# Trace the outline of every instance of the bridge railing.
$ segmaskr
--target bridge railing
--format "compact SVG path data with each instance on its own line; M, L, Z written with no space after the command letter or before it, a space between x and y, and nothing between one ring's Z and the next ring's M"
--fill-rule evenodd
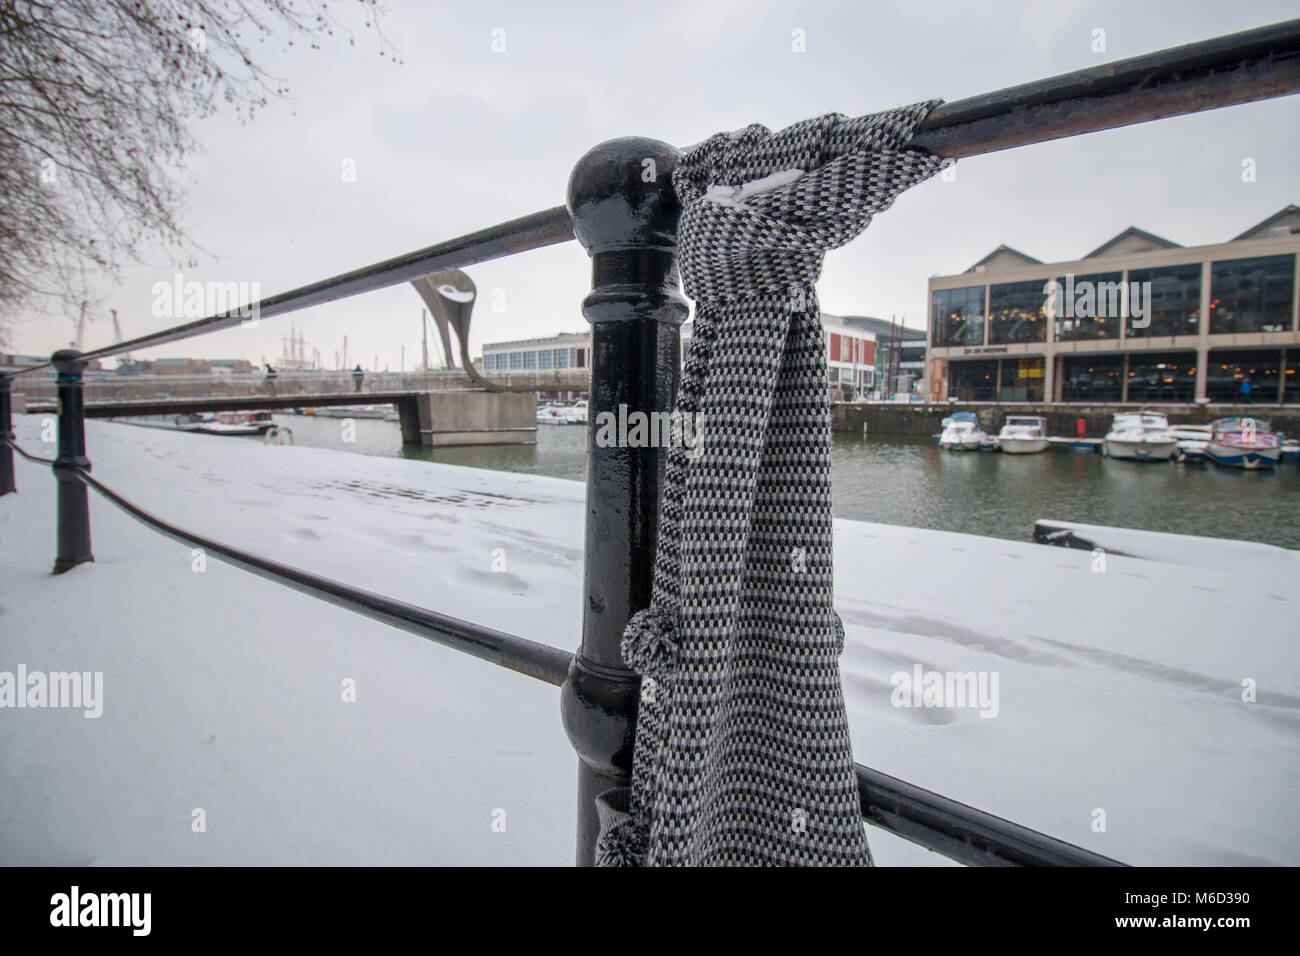
M629 782L639 683L620 658L620 639L629 616L649 604L664 450L601 446L589 429L582 641L576 654L429 611L261 557L179 528L127 500L91 474L84 436L85 362L237 326L246 307L82 354L68 349L51 355L58 397L58 454L52 461L21 451L11 437L10 375L0 376L0 422L6 445L0 452L0 493L15 491L12 449L51 468L57 483L57 574L91 560L88 488L164 535L198 546L237 566L347 609L561 687L561 717L578 756L578 863L592 863L597 832L594 798L601 790ZM688 311L674 268L677 204L670 177L679 150L658 140L628 138L600 144L580 159L569 180L566 204L263 300L256 305L263 319L578 237L592 259L593 287L582 304L592 328L590 419L621 404L651 412L671 409L680 370L680 325ZM911 145L951 159L1292 93L1300 89L1300 19L1084 70L944 105L925 121ZM1115 861L860 765L857 770L863 816L868 822L963 863L978 865L1118 865ZM654 159L659 175L646 184L641 175L645 159Z
M312 395L356 391L354 373L342 369L314 372L278 372L271 378L264 373L221 375L117 375L101 373L94 377L83 375L83 387L87 402L109 402L141 399L218 397L240 395L254 398L264 395ZM461 370L363 372L361 392L398 391L458 391L478 388ZM53 402L57 396L56 376L33 374L22 383L27 403ZM552 385L558 377L546 374L529 376L516 373L492 376L505 381L536 382L542 389ZM585 375L568 376L562 384L565 389L585 388Z

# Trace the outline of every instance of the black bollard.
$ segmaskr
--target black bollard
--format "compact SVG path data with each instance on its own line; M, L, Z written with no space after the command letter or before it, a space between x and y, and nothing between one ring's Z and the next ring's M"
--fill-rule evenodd
M58 420L58 453L52 469L57 482L57 554L53 572L59 575L82 563L92 561L87 487L76 475L74 468L90 469L90 463L85 454L84 417L84 388L82 374L86 364L78 350L57 351L50 357L57 374Z
M657 139L630 138L608 141L589 151L576 165L568 184L568 207L576 235L592 258L593 290L583 301L583 313L593 328L588 437L583 627L582 642L560 696L564 725L579 757L577 863L592 865L599 831L594 798L605 789L630 784L639 679L623 662L619 645L629 616L650 604L659 501L667 448L602 446L596 441L602 414L618 415L620 405L646 414L670 411L680 374L680 326L690 310L680 291L675 259L678 206L670 176L680 153Z
M0 375L0 434L6 441L0 449L0 495L16 492L13 451L8 442L13 440L11 392L11 378L7 375Z

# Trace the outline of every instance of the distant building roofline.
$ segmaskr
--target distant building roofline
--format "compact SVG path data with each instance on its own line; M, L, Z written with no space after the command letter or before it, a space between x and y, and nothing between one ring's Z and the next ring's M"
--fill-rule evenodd
M1197 246L1187 247L1161 236L1135 226L1129 226L1079 259L1061 261L1081 261L1097 257L1107 249L1128 236L1137 236L1165 249L1197 248ZM1300 204L1291 203L1223 243L1202 243L1197 245L1220 245L1250 238L1290 215L1300 216ZM1025 260L1030 265L1051 265L1055 263L1046 263L1006 245L1002 244L963 272L949 275L961 275L974 272L1002 252L1010 253ZM1300 228L1292 228L1292 234L1300 232Z
M1000 245L970 267L965 272L974 272L997 256L1002 253L1010 253L1025 260L1030 264L1042 265L1042 261L1005 244Z
M1280 219L1289 214L1300 214L1300 205L1293 203L1284 207L1267 218L1234 237L1232 241L1242 240L1263 229L1267 228Z
M1183 248L1180 244L1134 226L1129 226L1083 257L1085 259L1097 257L1107 249L1129 236L1136 236L1165 248Z

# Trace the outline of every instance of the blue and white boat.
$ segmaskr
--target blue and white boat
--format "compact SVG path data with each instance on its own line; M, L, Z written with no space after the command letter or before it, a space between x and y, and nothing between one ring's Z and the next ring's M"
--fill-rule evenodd
M968 450L977 451L988 441L988 437L981 428L978 418L973 412L961 411L952 414L941 422L942 431L939 440L940 447L952 451Z
M1274 468L1282 458L1282 444L1280 437L1271 430L1268 422L1248 417L1231 417L1217 420L1211 424L1211 434L1206 451L1211 460L1220 465L1251 470Z

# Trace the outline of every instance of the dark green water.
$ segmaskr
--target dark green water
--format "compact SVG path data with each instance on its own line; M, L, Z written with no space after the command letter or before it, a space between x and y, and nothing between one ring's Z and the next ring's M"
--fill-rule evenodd
M836 435L833 450L834 513L838 517L1028 541L1035 519L1044 518L1266 542L1300 548L1300 471L1292 461L1271 472L1246 472L1205 464L1137 463L1055 451L1034 455L943 452L929 439L918 437ZM416 458L456 465L584 480L586 460L585 429L575 426L541 426L537 446L487 446L441 449L405 448L396 422L356 420L356 442L343 444L341 420L279 415L276 420L292 429L297 444L343 449L370 455Z

